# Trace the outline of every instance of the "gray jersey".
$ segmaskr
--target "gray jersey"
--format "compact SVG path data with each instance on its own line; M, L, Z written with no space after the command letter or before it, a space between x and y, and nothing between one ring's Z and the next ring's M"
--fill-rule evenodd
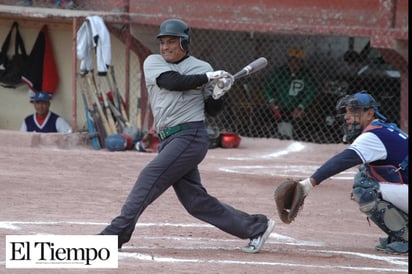
M174 126L182 123L198 121L202 121L205 119L204 108L204 100L210 95L213 88L211 84L207 84L191 90L185 91L173 91L162 89L156 85L156 78L161 74L168 71L175 71L183 75L202 74L213 70L210 64L191 56L176 64L166 62L164 58L158 54L154 54L147 57L143 64L146 84L153 113L156 131L159 132L166 128Z

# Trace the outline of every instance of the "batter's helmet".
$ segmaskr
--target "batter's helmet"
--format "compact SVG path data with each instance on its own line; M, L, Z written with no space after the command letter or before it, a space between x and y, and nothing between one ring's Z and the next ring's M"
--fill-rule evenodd
M225 132L221 133L221 147L226 148L235 148L239 147L241 139L239 135L235 133L231 132Z
M190 29L188 25L183 21L178 19L168 19L163 22L160 26L160 30L158 36L157 34L157 38L159 38L163 36L175 36L180 37L180 45L183 50L187 52L189 51L190 45Z
M122 151L126 149L127 145L127 141L125 137L121 134L110 134L112 135L108 135L105 139L105 147L110 151Z
M126 142L126 148L124 148L128 150L132 149L133 145L133 141L131 136L127 134L123 133L121 135L125 138Z
M124 128L122 133L130 136L132 140L132 144L134 145L136 143L141 140L144 134L142 130L136 126L134 125L130 125L132 126L126 127Z
M158 150L158 146L160 142L160 140L158 136L153 131L149 131L149 132L145 134L141 140L142 141L137 142L135 145L136 150L142 152L157 152Z

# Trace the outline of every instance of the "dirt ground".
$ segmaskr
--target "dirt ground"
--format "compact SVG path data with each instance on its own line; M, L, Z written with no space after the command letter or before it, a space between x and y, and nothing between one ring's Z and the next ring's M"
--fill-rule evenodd
M190 216L179 203L171 189L154 202L142 215L130 242L124 245L119 255L119 269L5 269L5 244L0 244L0 273L199 273L304 273L408 273L408 256L390 255L374 250L378 238L384 235L373 223L369 224L354 202L349 199L355 169L351 169L327 180L313 190L306 200L304 208L292 224L283 224L277 216L273 195L275 189L285 178L304 178L309 176L328 158L344 149L345 145L322 145L273 139L256 139L243 137L239 149L211 149L200 167L203 183L209 193L221 200L249 213L263 213L276 221L275 228L259 254L245 254L239 249L249 241L236 238ZM43 135L0 130L0 183L1 187L0 214L0 240L5 243L5 235L30 235L43 234L66 235L94 235L101 231L118 213L139 172L156 154L132 151L110 152L106 150L94 151L76 136L63 136L56 134Z

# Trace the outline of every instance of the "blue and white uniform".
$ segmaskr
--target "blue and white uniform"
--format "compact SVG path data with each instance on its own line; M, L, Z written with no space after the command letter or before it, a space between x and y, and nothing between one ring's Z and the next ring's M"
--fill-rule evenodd
M29 132L35 132L50 133L54 132L67 133L71 133L72 130L69 124L61 117L53 112L49 112L46 117L43 123L41 124L37 121L35 113L26 117L23 122L21 126L20 131Z
M379 175L379 170L386 170L393 171L399 168L399 165L408 157L408 136L404 133L382 125L383 121L373 120L352 143L347 149L336 155L329 160L316 171L311 177L319 184L324 180L349 168L362 164L369 168L374 176L379 182L382 199L393 204L403 211L408 214L408 165L403 169L399 169L392 178L384 175Z

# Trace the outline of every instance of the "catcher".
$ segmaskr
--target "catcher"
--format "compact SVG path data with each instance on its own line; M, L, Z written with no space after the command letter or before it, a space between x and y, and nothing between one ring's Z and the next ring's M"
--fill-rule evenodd
M306 197L314 186L318 185L324 180L349 168L360 165L359 170L355 177L351 199L358 203L360 210L367 215L368 219L373 221L388 236L379 239L379 243L375 248L389 254L408 254L408 135L399 129L395 124L386 122L386 118L378 110L378 104L372 96L364 91L352 95L348 95L339 100L336 107L339 116L343 121L344 136L343 141L350 144L348 148L331 158L318 168L311 177L298 182L290 180L281 184L275 191L275 199L279 215L283 222L289 223L294 220Z

